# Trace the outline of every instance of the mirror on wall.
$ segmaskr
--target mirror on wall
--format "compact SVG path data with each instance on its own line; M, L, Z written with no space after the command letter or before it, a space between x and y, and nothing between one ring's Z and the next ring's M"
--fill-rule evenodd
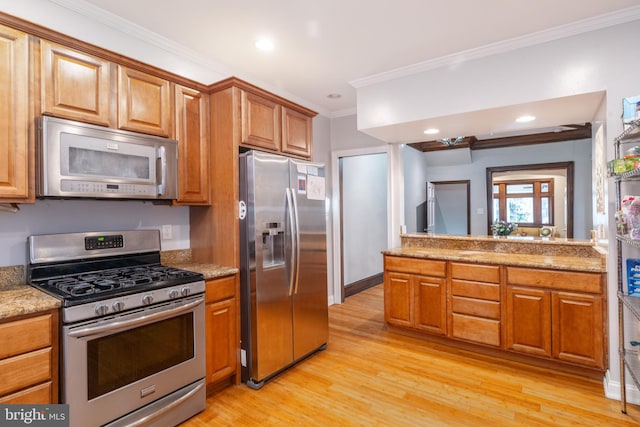
M467 235L471 234L470 221L470 180L459 180L455 181L441 181L427 182L427 233L444 234L452 234Z
M513 233L524 236L563 237L573 238L573 234L574 176L574 162L559 162L555 163L492 167L486 168L487 196L487 234L492 234L491 225L498 220L518 223L518 229Z

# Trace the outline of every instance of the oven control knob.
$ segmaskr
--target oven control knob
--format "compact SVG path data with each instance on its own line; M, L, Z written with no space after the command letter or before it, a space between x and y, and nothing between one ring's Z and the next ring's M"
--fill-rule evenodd
M96 306L95 311L96 314L100 316L103 316L107 314L109 310L109 307L106 305L103 304Z
M113 310L117 312L121 311L124 309L125 305L123 301L115 301L112 305Z
M191 289L186 287L185 287L181 289L181 292L182 296L189 296L191 292Z
M143 304L148 305L154 302L152 301L154 300L152 295L145 295L144 297L143 295L142 302Z
M171 289L168 294L170 296L168 297L173 299L178 297L179 295L179 293L177 289Z

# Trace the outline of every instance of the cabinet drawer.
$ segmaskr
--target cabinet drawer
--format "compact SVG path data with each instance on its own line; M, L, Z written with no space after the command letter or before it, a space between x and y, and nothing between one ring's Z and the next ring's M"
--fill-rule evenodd
M595 273L572 272L551 270L536 269L512 267L507 267L507 282L511 285L520 285L553 289L595 293L603 293L603 279L601 274Z
M489 345L496 346L500 346L500 322L497 320L487 319L454 313L452 316L452 336L458 338Z
M46 315L0 324L0 355L0 359L42 348L52 346L52 316L48 314Z
M230 298L234 297L236 293L236 284L235 275L222 278L209 280L206 281L206 302L208 303Z
M391 271L418 274L426 276L445 277L446 271L446 261L430 260L424 260L422 259L385 256L385 269Z
M464 314L498 320L500 319L500 302L481 300L463 297L454 296L452 299L452 312L460 314Z
M451 280L451 289L452 295L454 295L493 301L500 301L500 285L498 284L474 282L462 280Z
M0 361L0 395L24 388L51 379L52 374L51 369L51 347L5 359Z
M52 382L48 380L48 382L41 384L1 397L0 398L0 404L45 404L52 403Z
M454 279L462 279L494 283L500 283L500 266L472 264L452 262L451 265L451 277Z

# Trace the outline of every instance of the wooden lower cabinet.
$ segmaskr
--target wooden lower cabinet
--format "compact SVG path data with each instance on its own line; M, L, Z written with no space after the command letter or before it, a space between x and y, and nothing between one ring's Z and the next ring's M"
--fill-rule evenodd
M553 362L557 366L587 368L592 372L602 372L607 368L606 351L607 345L605 275L600 273L577 272L480 264L398 257L386 255L384 290L385 321L391 326L411 331L443 336L451 342L480 344L488 351L493 348L506 356L520 354L533 357L524 359L546 363Z
M15 320L10 319L0 324L0 384L0 404L17 403L46 404L51 403L58 403L58 311L52 311L46 313L22 318Z
M406 260L402 258L385 257L384 301L385 321L392 325L412 328L423 331L442 335L446 334L446 297L445 262L441 261L413 260Z
M240 346L238 321L239 321L237 289L237 279L235 275L222 278L209 280L206 281L206 362L207 388L209 394L227 385L237 383L237 356Z

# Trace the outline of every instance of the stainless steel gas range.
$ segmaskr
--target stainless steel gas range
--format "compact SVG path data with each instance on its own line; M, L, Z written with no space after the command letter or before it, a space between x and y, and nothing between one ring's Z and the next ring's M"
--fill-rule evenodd
M61 401L69 405L70 427L107 426L161 426L176 425L204 409L206 397L205 377L204 280L202 274L161 265L160 260L160 236L158 230L135 230L131 231L54 234L30 236L28 240L29 255L28 280L30 284L62 300L61 356Z

